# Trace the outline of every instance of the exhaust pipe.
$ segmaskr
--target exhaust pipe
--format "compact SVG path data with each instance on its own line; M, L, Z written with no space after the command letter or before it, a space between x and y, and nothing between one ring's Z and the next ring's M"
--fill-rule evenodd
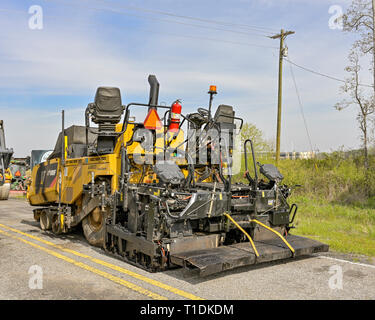
M159 86L159 83L155 75L149 75L148 80L148 81L150 85L149 106L154 106L158 105Z

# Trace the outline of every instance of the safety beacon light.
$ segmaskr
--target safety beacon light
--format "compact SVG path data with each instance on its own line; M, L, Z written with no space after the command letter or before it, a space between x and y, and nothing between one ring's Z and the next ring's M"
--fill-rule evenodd
M215 85L211 85L210 84L209 91L208 93L215 94L217 94L217 89Z
M176 132L179 130L180 122L182 107L179 100L177 100L172 104L171 108L170 117L169 131L172 132Z

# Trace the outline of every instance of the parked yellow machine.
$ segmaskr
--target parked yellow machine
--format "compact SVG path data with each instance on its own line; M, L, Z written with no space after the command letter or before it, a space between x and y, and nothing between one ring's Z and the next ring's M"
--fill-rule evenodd
M7 200L9 196L10 189L11 183L13 177L11 172L9 168L10 161L13 154L13 149L6 148L5 138L4 125L3 120L0 120L0 200Z
M3 176L0 172L0 180L3 180L3 184L1 185L0 186L0 200L7 200L9 197L11 182L13 177L9 168L8 167L5 171L4 175Z
M257 164L252 148L254 177L248 168L246 146L253 141L245 141L246 177L250 184L232 183L233 151L237 147L235 138L242 126L243 119L236 117L232 106L220 105L213 117L211 113L213 97L216 93L216 86L211 86L209 92L210 97L208 109L198 108L198 112L182 115L179 99L170 106L158 105L159 84L155 76L149 76L150 90L149 103L130 103L123 107L119 88L98 87L94 103L89 104L85 112L85 126L72 126L65 129L63 115L62 129L53 152L48 159L33 168L28 193L28 201L35 207L34 216L43 230L51 229L56 234L68 232L81 223L86 238L90 244L102 247L108 252L150 271L163 270L176 265L199 270L201 275L207 275L240 266L293 257L328 250L328 246L317 241L291 235L292 224L297 211L297 204L288 205L287 199L292 189L281 183L283 177L275 166ZM131 115L133 108L147 108L147 116L144 122L135 122ZM257 178L259 170L266 180ZM93 128L90 124L90 119L99 126ZM159 117L160 110L165 110L164 117ZM187 124L187 134L181 129Z

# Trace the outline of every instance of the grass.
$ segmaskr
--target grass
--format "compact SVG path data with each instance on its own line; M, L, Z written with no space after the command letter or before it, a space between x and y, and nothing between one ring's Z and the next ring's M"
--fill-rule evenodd
M312 196L300 195L292 196L290 200L298 204L299 210L295 222L296 228L291 232L294 234L309 237L321 241L330 245L330 249L338 252L347 253L363 254L368 256L375 257L375 208L366 208L354 205L333 204L326 200L322 199L317 199Z
M365 184L365 175L363 167L363 159L360 154L350 154L338 151L327 155L318 160L281 160L278 167L284 178L283 183L292 186L298 184L303 186L294 190L293 194L289 199L291 203L295 202L299 208L295 223L296 229L292 230L293 234L309 237L329 244L331 250L344 253L363 254L375 258L375 170L370 170L370 177L369 182ZM260 159L260 163L274 163L274 159ZM375 156L371 156L370 161L370 167L375 168ZM234 177L234 181L245 181L242 175Z

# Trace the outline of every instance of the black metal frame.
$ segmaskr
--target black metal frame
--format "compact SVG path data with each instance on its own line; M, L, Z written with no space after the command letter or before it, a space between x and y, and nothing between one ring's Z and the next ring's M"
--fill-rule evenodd
M245 161L246 177L251 184L253 184L255 190L257 190L258 186L258 176L256 162L254 149L252 140L251 139L247 139L244 143L244 151ZM255 179L252 179L249 173L248 166L247 147L248 142L249 144L250 142L252 155L254 168Z

